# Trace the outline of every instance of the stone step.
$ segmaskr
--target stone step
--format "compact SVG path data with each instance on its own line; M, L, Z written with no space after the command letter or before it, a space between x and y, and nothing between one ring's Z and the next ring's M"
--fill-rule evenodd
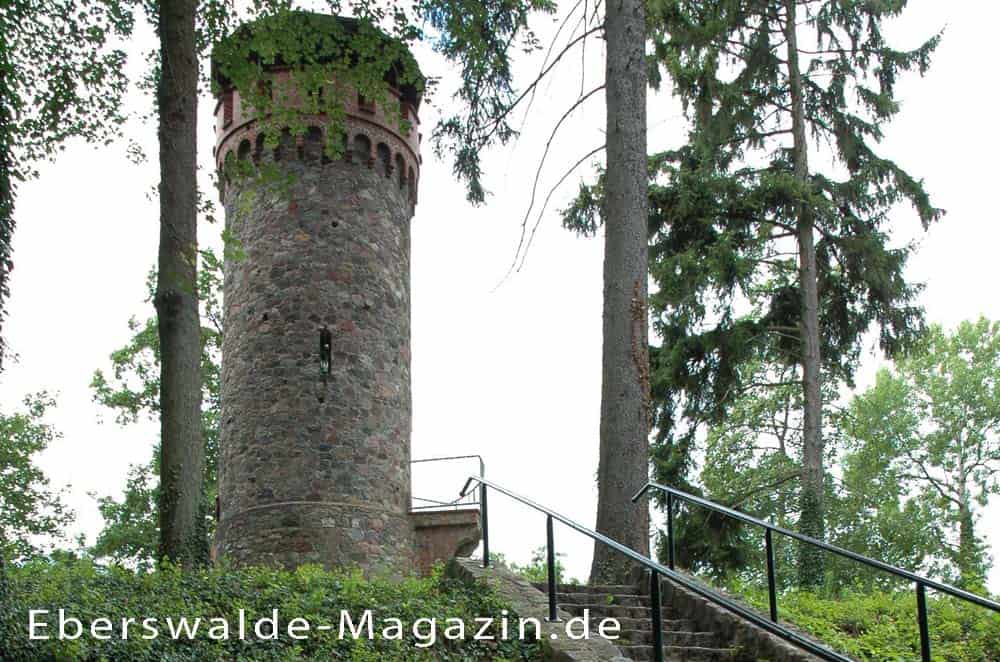
M701 662L730 662L737 659L735 652L727 648L712 648L681 646L673 646L665 645L663 649L665 658L672 661ZM652 645L620 645L619 647L625 656L636 662L646 662L654 659Z
M718 641L714 632L672 631L662 632L662 643L667 646L704 648L709 649L717 647ZM620 631L620 639L614 643L618 645L653 645L653 632L649 630L624 630Z
M628 617L617 619L623 631L641 631L652 632L652 619L648 616L644 618L628 618ZM678 631L693 631L695 626L692 621L685 619L667 618L665 617L661 620L663 632Z
M573 604L602 604L626 606L641 606L648 607L650 603L648 597L639 595L596 593L588 593L581 592L567 594L557 593L557 603L564 605Z
M635 594L637 591L635 585L597 585L575 584L557 584L557 594L578 593L624 594ZM546 582L533 582L533 586L547 594L548 587Z
M624 619L639 619L651 623L651 608L644 606L633 606L602 603L594 603L590 604L560 604L561 608L574 616L582 616L585 610L589 611L591 618L600 618L613 617L620 621ZM669 613L661 613L664 623L672 620Z
M592 629L600 620L611 617L617 620L621 627L618 640L614 642L626 656L637 662L653 661L653 627L649 596L633 585L564 585L557 585L557 602L561 608L572 616L583 616L585 611L589 613ZM666 603L664 595L664 606L661 610L662 624L662 638L665 659L673 661L700 662L728 662L736 659L734 651L727 648L720 648L718 638L714 632L698 632L690 619L678 619ZM544 593L548 588L546 582L534 582L533 585Z
M580 585L557 585L557 596L561 599L565 596L571 596L576 594L599 595L605 600L607 595L636 597L643 600L648 607L649 601L649 594L631 585L600 585L596 586ZM531 582L534 587L547 594L547 585L543 582ZM669 605L667 596L663 594L661 605ZM574 599L569 597L568 602Z

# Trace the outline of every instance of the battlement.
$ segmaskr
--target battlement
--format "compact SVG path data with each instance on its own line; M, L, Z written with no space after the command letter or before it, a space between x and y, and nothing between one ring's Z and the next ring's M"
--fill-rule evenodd
M342 138L341 157L344 161L377 170L401 189L407 189L411 201L415 204L421 159L419 155L420 140L419 121L415 108L397 91L390 90L399 109L390 111L374 102L369 102L356 92L345 94L344 132ZM221 173L229 160L252 159L256 164L263 160L285 161L296 160L320 164L330 163L325 153L327 117L321 115L306 115L301 118L308 125L304 134L293 136L288 128L283 130L278 147L272 150L265 148L266 138L252 106L242 103L238 90L224 90L216 108L216 164ZM288 71L275 72L275 80L287 79ZM409 123L409 130L401 128L401 117Z
M356 88L332 75L322 86L311 85L305 94L298 87L296 76L303 63L337 62L352 54L349 38L367 30L356 20L307 12L291 12L285 19L302 31L302 40L308 44L316 37L317 47L307 46L295 54L276 54L266 60L254 50L254 36L271 28L274 17L245 26L224 42L222 51L213 53L213 76L217 89L215 115L216 144L212 154L221 173L228 160L252 159L257 164L263 159L296 160L326 164L330 161L324 154L330 118L315 109L330 109L323 103L331 103L344 110L337 120L343 122L340 150L344 161L375 169L409 192L410 200L415 204L420 163L419 105L421 98L420 86L405 82L404 70L419 73L416 63L402 44L375 30L372 36L394 63L385 72L386 98L378 101L365 98ZM223 71L218 59L235 56L224 47L239 45L235 57L257 62L265 76L258 82L258 100L265 95L269 122L261 122L251 99L245 98ZM284 128L275 149L266 149L265 130L277 131L281 124L270 120L286 111L291 111L298 125L308 127L299 136ZM310 95L318 95L320 103Z

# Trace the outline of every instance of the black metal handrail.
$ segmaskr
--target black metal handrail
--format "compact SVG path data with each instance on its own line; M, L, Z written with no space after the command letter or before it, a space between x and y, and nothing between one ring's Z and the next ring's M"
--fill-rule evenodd
M778 616L772 533L777 533L837 555L902 578L915 583L918 625L920 634L921 658L923 662L931 662L931 653L926 604L926 588L935 590L1000 613L1000 603L953 586L942 583L791 530L770 523L700 497L659 483L648 482L631 498L634 503L651 489L657 489L666 493L668 566L673 571L675 555L674 548L673 520L674 500L677 498L738 520L762 527L765 532L766 566L768 585L770 619L777 624Z
M476 501L462 501L463 495L452 501L443 501L411 495L410 511L453 509L476 506L480 504ZM424 458L411 460L410 465L429 463L471 459L478 460L480 477L485 476L485 463L482 456L478 454ZM411 502L422 502L428 505L416 505Z
M490 567L487 487L491 488L533 509L546 515L547 565L549 621L557 621L555 551L554 547L553 522L557 521L629 558L650 571L650 597L655 662L663 662L662 629L662 619L660 595L660 576L665 577L761 628L825 660L832 662L853 662L849 658L808 639L793 631L710 589L706 588L677 572L611 539L480 476L469 476L460 493L461 498L467 495L473 482L479 484L483 550L483 567Z

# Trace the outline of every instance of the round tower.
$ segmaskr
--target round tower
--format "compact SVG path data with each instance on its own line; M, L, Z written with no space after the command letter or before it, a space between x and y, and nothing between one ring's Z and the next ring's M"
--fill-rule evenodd
M304 116L305 131L280 131L277 148L272 149L252 106L226 77L215 75L220 89L216 112L216 150L228 233L232 239L224 267L225 329L222 360L217 554L238 563L296 565L314 561L329 566L358 565L367 570L404 570L413 560L413 531L409 521L411 404L410 375L410 229L419 178L418 88L397 83L397 66L388 70L389 104L371 102L341 80L324 81L344 102L344 150L334 159L324 149L328 119L322 115ZM268 91L282 89L288 104L302 102L295 89L296 59L279 56L262 67ZM313 31L336 33L335 41L358 29L351 19L304 13L297 15ZM228 176L235 161L242 172L278 171L282 184L256 176ZM329 39L316 39L317 49L329 48ZM399 44L380 34L385 45Z

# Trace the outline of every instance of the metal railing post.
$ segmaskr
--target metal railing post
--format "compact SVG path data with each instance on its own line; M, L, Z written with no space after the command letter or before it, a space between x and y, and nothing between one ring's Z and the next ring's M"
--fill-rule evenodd
M480 482L480 505L482 532L483 554L483 567L488 568L490 564L489 539L488 514L487 497L487 484Z
M548 514L546 522L547 548L547 573L548 595L548 606L549 610L548 621L553 622L559 621L557 613L557 592L556 559L554 544L553 517Z
M765 535L766 557L769 601L770 617L773 622L778 623L778 616L776 598L776 593L775 570L772 532L770 528L765 528Z
M916 592L917 602L918 621L920 637L921 656L922 662L931 662L931 650L929 634L926 601L926 590L925 585L921 582L917 582Z
M671 570L675 569L675 549L673 523L673 494L667 491L667 522L668 566Z
M662 629L663 627L662 622L660 584L660 577L658 571L652 570L650 574L650 597L652 617L652 630L653 658L655 662L663 662L664 658Z

